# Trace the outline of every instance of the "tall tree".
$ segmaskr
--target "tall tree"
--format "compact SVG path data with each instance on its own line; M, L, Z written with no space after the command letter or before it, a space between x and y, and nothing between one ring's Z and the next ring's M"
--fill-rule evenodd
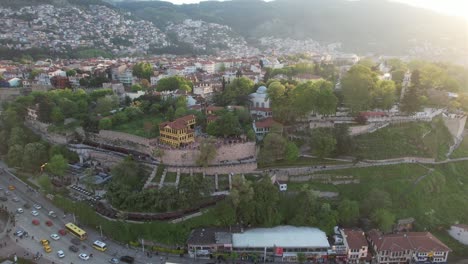
M255 224L259 225L268 226L274 226L279 224L280 220L280 216L278 211L279 193L278 188L273 185L269 177L265 177L253 185L254 193L253 199L255 207Z
M42 165L46 163L48 158L48 155L46 147L41 143L37 142L35 143L31 143L27 144L24 148L23 163L23 168L27 170L32 172L39 171Z
M346 226L352 227L352 226L356 225L357 221L359 217L359 205L356 201L352 201L347 199L343 199L345 200L342 200L338 207L339 217L339 219L340 223Z
M24 153L23 146L19 145L14 145L10 147L8 151L7 158L8 165L12 167L21 167L22 164L23 154Z
M137 76L139 78L143 78L149 80L150 78L153 74L153 68L151 64L147 62L139 62L133 66L133 75Z
M376 86L377 80L376 74L369 69L369 68L362 65L354 65L349 71L343 78L341 82L342 86L342 91L344 98L344 102L346 106L350 108L352 112L357 113L357 112L366 110L370 107L371 103L371 93L375 90Z
M372 95L373 99L373 107L388 110L392 108L396 101L396 90L395 83L392 81L379 81Z
M371 215L371 219L378 227L378 228L384 232L390 232L392 229L393 225L395 222L395 215L386 209L378 209Z
M311 140L310 142L312 151L320 158L324 158L329 156L332 154L336 147L337 142L334 136L323 129L314 129L311 135Z
M68 161L61 155L54 155L47 164L46 168L47 170L48 171L54 175L62 177L65 173L68 167Z

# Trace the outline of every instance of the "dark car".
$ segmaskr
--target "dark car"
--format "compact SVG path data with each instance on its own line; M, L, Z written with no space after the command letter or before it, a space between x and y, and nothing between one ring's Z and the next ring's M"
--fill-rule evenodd
M130 256L122 256L120 259L120 261L127 263L133 264L132 263L134 262L134 258Z
M1 198L0 196L0 201L4 201L4 202L8 201L8 198L3 196Z
M69 248L70 251L77 253L79 250L79 248L73 245L72 244Z

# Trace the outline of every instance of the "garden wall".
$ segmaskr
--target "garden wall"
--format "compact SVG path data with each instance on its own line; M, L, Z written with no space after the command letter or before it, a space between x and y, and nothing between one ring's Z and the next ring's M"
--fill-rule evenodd
M206 168L200 167L166 167L168 171L173 172L180 170L181 173L186 174L190 174L190 172L197 173L205 173L206 175L225 174L231 174L229 173L238 174L244 174L256 172L257 166L256 161L251 163L245 163L243 164L229 165L211 166Z
M231 163L238 162L238 160L245 159L249 157L256 158L256 147L255 142L247 142L243 143L227 144L222 144L218 145L217 150L217 154L211 164L222 164L222 161L228 161ZM199 149L164 149L164 154L161 159L164 164L170 166L193 166L196 164L196 160L199 155ZM239 165L237 164L231 164L234 165Z
M151 140L146 138L141 137L125 133L113 131L105 130L100 130L98 134L94 133L87 133L87 138L92 141L96 143L114 146L127 149L132 150L151 155L152 149L150 146Z

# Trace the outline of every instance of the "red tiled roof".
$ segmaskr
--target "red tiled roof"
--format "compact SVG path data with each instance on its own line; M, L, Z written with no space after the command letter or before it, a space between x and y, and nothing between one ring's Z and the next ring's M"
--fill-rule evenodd
M345 238L347 242L350 249L360 249L363 247L368 246L368 244L365 237L364 232L361 230L344 229L343 231L345 235Z
M442 251L451 251L451 249L449 248L429 232L413 232L393 234L383 235L376 230L369 231L369 237L377 247L377 251L381 251L385 250L390 251L395 251L414 250L419 252Z
M196 118L194 115L188 115L183 117L182 117L175 120L171 122L164 122L160 124L160 128L164 128L164 127L168 126L173 129L182 129L187 127L187 123L188 121Z
M255 122L255 127L260 128L269 128L275 125L282 125L278 122L276 121L271 117L269 117L262 120L258 121Z
M206 111L219 111L224 109L223 107L217 106L208 106L206 109Z

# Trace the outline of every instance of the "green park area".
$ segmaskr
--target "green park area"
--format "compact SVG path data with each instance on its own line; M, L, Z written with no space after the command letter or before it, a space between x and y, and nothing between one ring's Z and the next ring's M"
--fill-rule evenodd
M452 154L450 157L451 158L459 158L468 157L468 140L466 136L465 136L463 140L459 146Z
M441 119L436 119L431 123L406 123L388 126L373 133L357 136L355 139L356 148L355 155L363 158L376 160L381 159L386 159L402 157L406 156L435 158L441 160L445 159L446 154L452 141L451 136Z
M159 123L163 122L162 118L149 115L145 115L147 116L142 116L114 126L113 125L112 130L125 133L131 134L142 137L149 138L153 138L159 136Z

